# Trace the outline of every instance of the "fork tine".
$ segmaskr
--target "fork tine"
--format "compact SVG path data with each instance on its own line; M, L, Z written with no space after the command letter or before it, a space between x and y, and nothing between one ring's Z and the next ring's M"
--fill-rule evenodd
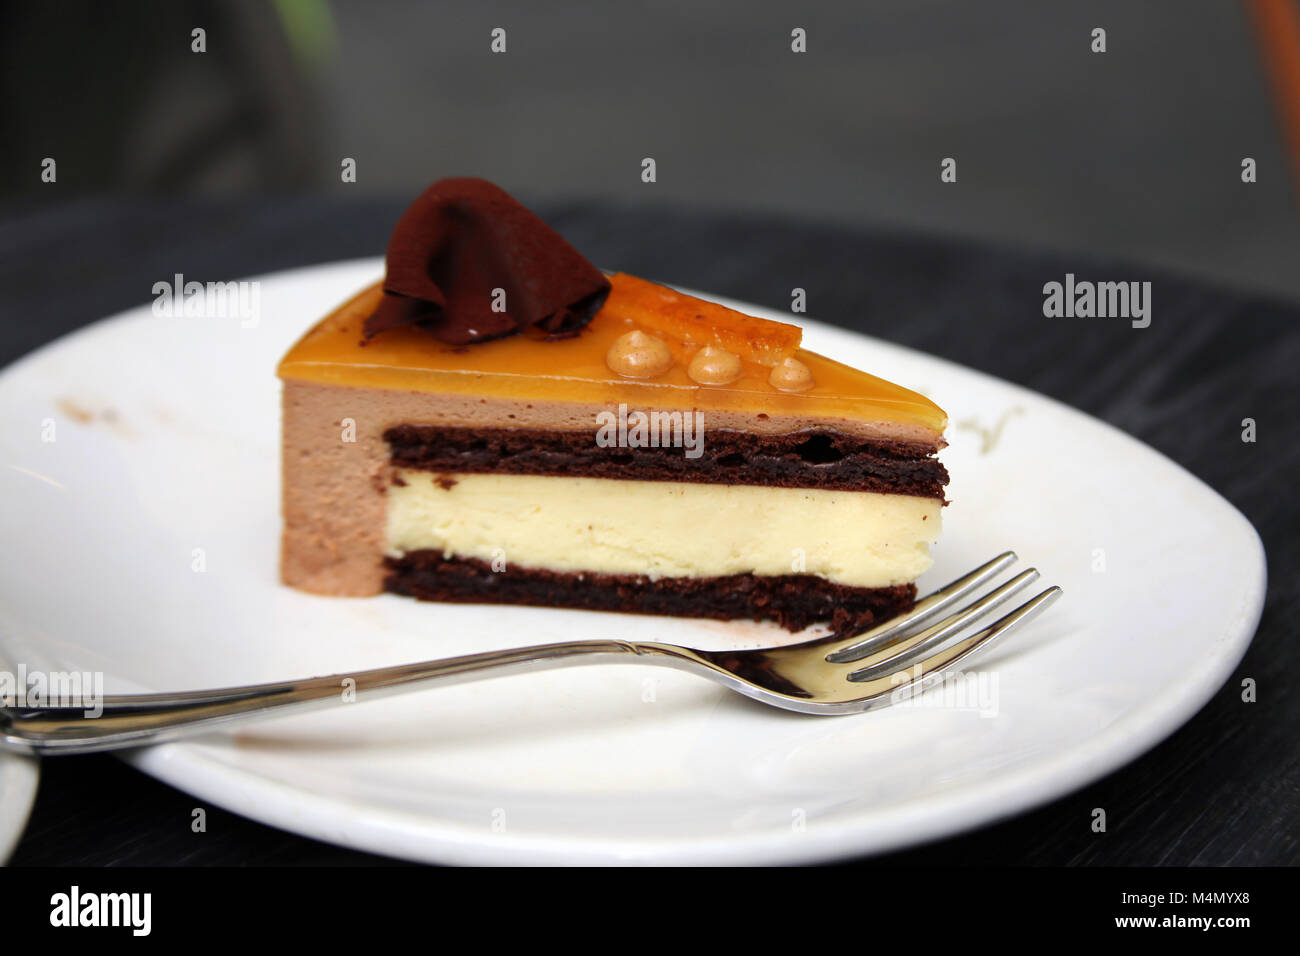
M827 655L828 662L835 663L851 662L905 637L919 629L929 620L982 586L1019 559L1013 551L1007 551L920 600L905 614L895 617L865 632L849 644Z
M896 642L854 663L861 663L854 672L856 680L868 680L900 670L946 643L973 622L997 608L1039 577L1037 569L1032 568L1022 572L987 595L918 633Z
M1060 587L1053 586L1046 589L1019 607L970 637L957 642L906 669L862 682L866 692L860 700L866 702L888 698L893 702L919 694L938 680L953 667L992 645L997 638L1040 613L1062 595ZM899 675L910 675L910 679L903 681L898 679ZM848 679L855 682L856 674L849 674Z
M831 663L845 663L858 660L913 633L930 620L988 582L1018 560L1015 552L1007 551L976 569L917 602L911 611L889 620L857 637L853 642L827 655L826 660Z

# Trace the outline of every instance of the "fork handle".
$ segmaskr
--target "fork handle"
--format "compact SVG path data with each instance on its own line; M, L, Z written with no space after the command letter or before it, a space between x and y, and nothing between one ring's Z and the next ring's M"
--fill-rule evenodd
M579 663L599 664L657 655L663 646L614 641L575 641L532 646L293 681L193 692L104 696L94 711L86 708L92 701L72 706L0 708L0 750L44 756L98 752L157 743L241 721L290 710L302 710L371 699L430 686L468 682L525 670L532 672Z

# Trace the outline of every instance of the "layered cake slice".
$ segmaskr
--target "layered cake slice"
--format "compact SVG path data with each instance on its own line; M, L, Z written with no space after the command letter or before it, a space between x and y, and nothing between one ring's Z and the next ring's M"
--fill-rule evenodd
M434 601L525 604L724 619L771 620L792 631L820 623L841 630L863 627L910 607L939 529L947 474L938 460L946 414L923 396L801 348L798 327L748 316L632 276L602 274L511 197L481 180L443 180L427 190L401 219L389 247L387 277L320 321L284 356L284 521L282 577L292 587L325 595L371 595L386 591Z

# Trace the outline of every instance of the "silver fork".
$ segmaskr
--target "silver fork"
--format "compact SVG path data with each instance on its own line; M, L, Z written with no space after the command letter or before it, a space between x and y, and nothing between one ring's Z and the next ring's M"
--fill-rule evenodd
M540 645L295 681L205 691L103 697L101 713L92 717L84 705L0 709L0 750L47 756L111 750L151 744L240 721L349 700L364 700L403 691L583 663L631 662L661 664L699 674L762 703L807 714L836 715L864 712L915 696L1058 598L1062 590L1051 586L988 626L964 638L954 639L1039 576L1032 568L943 617L939 616L988 584L1018 558L1008 551L918 602L910 611L853 637L832 636L793 645L748 650L706 651L671 644L616 641L578 641Z

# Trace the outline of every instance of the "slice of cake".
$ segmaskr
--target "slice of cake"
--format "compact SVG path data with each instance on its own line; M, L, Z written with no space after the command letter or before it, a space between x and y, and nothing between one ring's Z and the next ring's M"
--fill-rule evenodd
M385 590L428 600L539 605L724 619L771 620L793 631L821 622L839 630L864 627L909 607L939 530L947 473L938 460L946 414L921 395L800 348L798 327L751 317L629 275L604 276L510 196L480 180L444 180L427 190L400 221L389 247L387 279L361 292L310 330L284 357L284 526L282 572L285 584L323 595L373 595Z

